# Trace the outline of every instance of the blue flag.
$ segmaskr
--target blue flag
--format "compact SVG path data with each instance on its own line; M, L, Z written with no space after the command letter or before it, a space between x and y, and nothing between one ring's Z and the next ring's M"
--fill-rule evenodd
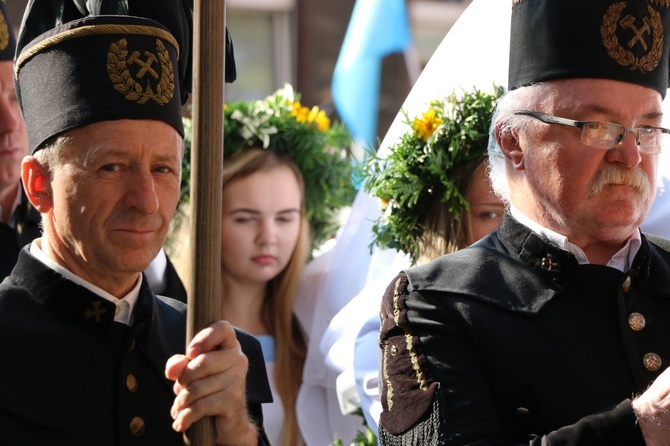
M355 140L360 144L373 145L376 141L377 121L382 58L390 53L403 51L412 41L405 0L357 0L354 7L351 18L335 68L332 83L332 93L335 106L342 120L348 128Z

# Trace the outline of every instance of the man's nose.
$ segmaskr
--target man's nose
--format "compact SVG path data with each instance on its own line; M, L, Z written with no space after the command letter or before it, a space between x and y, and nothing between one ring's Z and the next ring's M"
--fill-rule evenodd
M623 136L619 144L607 152L607 160L610 162L618 162L629 168L632 168L640 164L642 159L641 154L640 147L638 143L637 135L632 131L627 131Z
M136 172L129 176L129 190L126 196L126 205L139 211L148 214L152 214L158 211L159 207L159 202L156 190L155 180L150 172Z

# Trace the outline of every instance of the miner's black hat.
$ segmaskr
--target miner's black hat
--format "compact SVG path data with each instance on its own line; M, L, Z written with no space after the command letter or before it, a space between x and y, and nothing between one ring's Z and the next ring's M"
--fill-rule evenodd
M19 50L15 64L17 92L26 124L30 149L32 154L53 137L71 129L101 121L124 119L154 119L166 122L183 134L180 84L177 75L179 69L180 47L174 36L158 22L145 18L115 15L111 16L96 16L75 20L43 33Z
M633 0L623 1L601 0L513 0L511 26L510 55L508 86L510 90L543 81L572 78L605 78L638 84L658 90L664 98L668 88L670 13L667 0Z

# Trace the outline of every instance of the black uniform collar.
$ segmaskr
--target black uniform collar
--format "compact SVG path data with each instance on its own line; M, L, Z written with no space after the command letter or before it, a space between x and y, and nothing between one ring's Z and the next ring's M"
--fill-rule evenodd
M514 311L526 313L537 313L551 300L562 293L578 273L579 265L574 255L547 241L511 216L510 212L505 212L499 229L471 246L449 255L443 256L425 265L407 270L411 291L442 292L479 300ZM634 260L632 269L625 273L609 268L622 277L629 274L636 287L643 287L646 293L666 295L670 285L670 251L670 242L643 234L641 247ZM652 250L650 240L661 249Z
M116 305L82 286L69 280L34 257L29 251L30 244L21 250L17 264L11 275L12 280L18 285L28 290L37 302L87 330L99 335L104 335L109 331L114 320ZM152 318L152 300L147 298L148 286L144 279L141 286L135 313L135 321L147 324L150 330Z

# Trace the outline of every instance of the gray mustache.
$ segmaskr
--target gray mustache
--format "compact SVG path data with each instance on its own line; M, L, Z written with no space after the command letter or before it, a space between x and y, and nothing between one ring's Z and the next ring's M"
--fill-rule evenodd
M642 200L645 201L650 197L650 186L648 176L643 170L638 167L632 170L618 165L611 165L600 170L592 182L590 187L591 191L590 196L592 197L601 192L604 187L610 184L621 184L630 186L637 190L640 195Z

